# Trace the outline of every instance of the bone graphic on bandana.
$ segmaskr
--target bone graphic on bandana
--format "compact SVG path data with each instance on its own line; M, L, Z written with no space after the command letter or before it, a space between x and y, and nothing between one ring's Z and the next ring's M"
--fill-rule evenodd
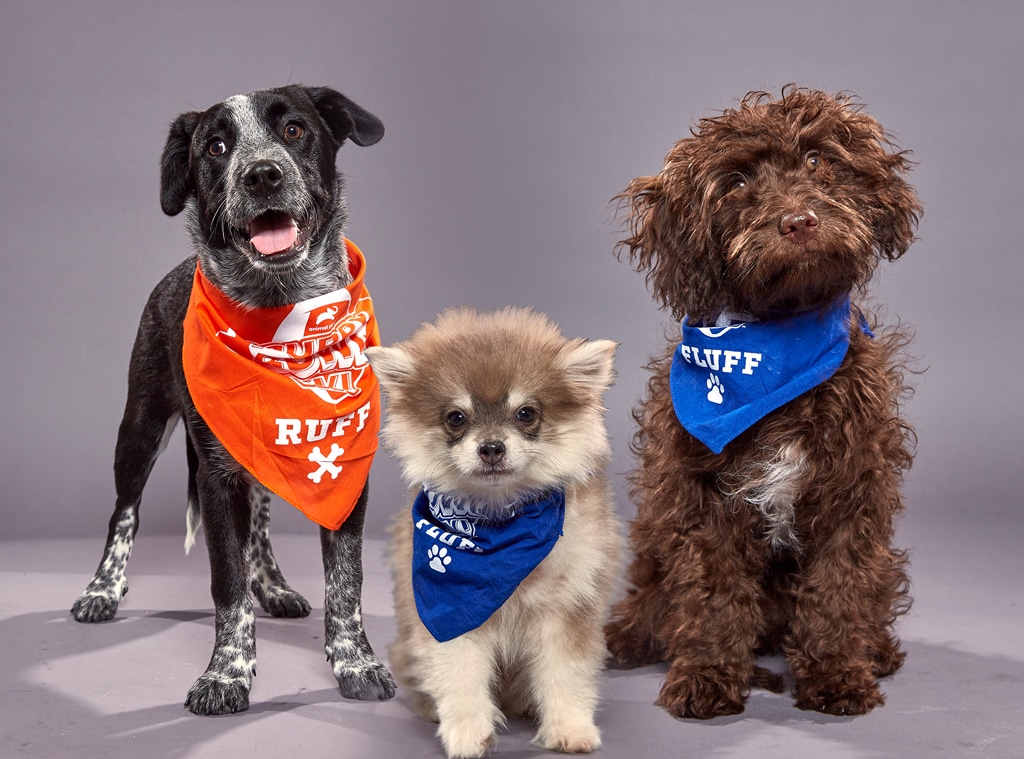
M337 444L333 444L329 454L325 456L320 450L319 446L314 447L312 451L307 458L311 462L319 464L319 468L306 476L319 485L325 473L329 473L332 479L336 479L344 467L333 463L340 456L344 454L344 449Z

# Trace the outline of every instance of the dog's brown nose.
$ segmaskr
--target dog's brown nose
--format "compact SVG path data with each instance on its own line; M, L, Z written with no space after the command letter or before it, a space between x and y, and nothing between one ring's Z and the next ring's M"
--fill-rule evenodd
M478 449L478 453L481 459L487 464L494 465L500 462L504 457L506 449L504 443L499 440L487 441L481 444Z
M807 208L803 208L783 214L779 224L781 234L792 242L800 244L808 242L817 232L818 218L814 212Z

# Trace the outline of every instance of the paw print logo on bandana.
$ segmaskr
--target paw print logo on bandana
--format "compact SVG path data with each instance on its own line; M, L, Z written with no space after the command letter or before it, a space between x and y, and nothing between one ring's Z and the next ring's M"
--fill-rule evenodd
M441 573L446 573L445 567L451 563L452 559L448 554L447 548L442 547L440 548L436 545L432 545L427 553L430 558L429 567L435 571Z
M724 399L724 388L719 378L715 374L711 374L706 384L709 391L707 395L707 400L716 404L722 404Z

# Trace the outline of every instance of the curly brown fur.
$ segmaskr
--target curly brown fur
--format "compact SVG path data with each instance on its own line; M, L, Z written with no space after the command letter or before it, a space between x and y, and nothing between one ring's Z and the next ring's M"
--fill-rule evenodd
M877 329L874 339L860 331L855 312L846 359L832 378L767 416L715 454L684 430L674 414L668 379L675 343L651 363L647 398L634 414L639 427L633 446L640 463L631 480L638 513L631 527L630 588L605 629L613 664L624 668L668 660L671 665L657 702L677 717L707 718L741 712L751 686L774 687L779 683L755 665L756 654L782 649L794 678L796 706L836 714L862 714L884 702L875 679L896 671L905 657L893 632L894 619L909 607L905 553L890 546L903 473L911 465L913 433L898 411L906 391L900 357L907 338L898 331ZM774 101L765 93L749 93L737 108L703 120L670 151L661 174L634 179L618 200L629 210L629 237L620 244L663 306L676 318L713 319L723 311L748 312L760 318L827 305L846 292L863 293L881 257L892 261L908 250L922 206L902 176L909 166L906 154L892 148L879 124L843 93L835 96L790 86Z

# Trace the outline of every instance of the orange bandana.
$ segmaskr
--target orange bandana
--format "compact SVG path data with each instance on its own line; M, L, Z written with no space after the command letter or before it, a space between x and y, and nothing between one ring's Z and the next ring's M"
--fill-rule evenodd
M362 350L381 343L371 301L363 282L365 260L356 245L346 242L353 282L347 288L281 308L249 309L229 299L196 270L189 307L184 320L183 364L190 394L201 417L232 456L263 485L299 509L312 521L335 531L351 513L365 483L377 445L380 418L379 385Z

